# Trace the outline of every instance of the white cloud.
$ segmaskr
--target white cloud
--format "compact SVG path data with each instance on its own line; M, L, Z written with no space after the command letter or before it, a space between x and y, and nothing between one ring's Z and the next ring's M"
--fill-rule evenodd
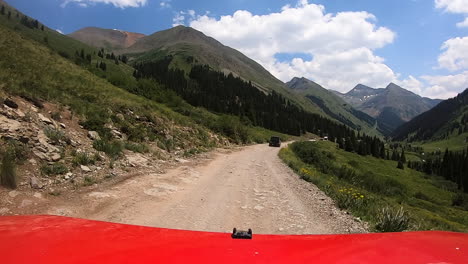
M175 13L177 14L173 17L173 22L172 26L174 27L180 25L184 25L185 17L180 11L179 13Z
M435 4L436 8L443 9L447 12L454 13L468 13L468 0L435 0Z
M458 37L454 38L445 41L441 48L444 51L438 58L439 67L447 69L453 71L467 69L468 67L468 37L464 37L462 38Z
M468 13L468 0L435 0L435 4L436 8L442 9L446 12L452 13L463 14L467 15ZM465 18L465 20L456 24L458 28L459 27L468 27L468 18Z
M195 11L193 10L189 10L185 11L181 11L177 12L173 18L173 27L180 25L185 25L185 23L186 19L193 20L201 16L197 16ZM206 12L206 14L209 14L209 12Z
M411 75L407 77L408 78L401 81L397 80L394 82L398 85L410 91L419 95L424 95L423 90L425 90L425 84L419 80L415 77Z
M468 27L468 17L466 18L465 19L465 20L456 24L457 27L462 28L464 27Z
M111 4L115 6L116 7L122 8L131 7L138 7L146 5L147 1L148 0L65 0L62 4L61 6L64 7L66 6L70 3L76 3L80 6L83 7L87 7L88 5L97 4L95 3Z
M300 0L294 8L288 5L283 7L280 12L263 15L255 15L247 11L241 10L237 11L232 15L222 16L218 19L206 15L200 16L192 15L193 19L189 19L189 25L219 40L224 44L237 49L261 64L274 75L283 81L287 81L296 76L303 76L314 80L329 88L341 91L347 91L358 83L377 86L384 86L396 78L396 74L385 64L383 59L375 55L373 51L393 42L396 34L387 28L375 26L376 16L366 12L341 12L336 14L326 13L323 5L309 4L306 0ZM313 58L309 60L298 58L285 62L279 62L274 58L277 53L304 53L309 55ZM176 14L175 21L180 22L181 14Z
M432 98L438 98L445 99L456 96L459 92L460 93L468 87L468 71L465 71L458 74L453 75L437 76L421 76L421 78L427 82L429 86L424 92L425 95Z
M171 3L170 5L171 0L167 0L169 1L161 1L160 4L161 9L169 8L171 7Z
M458 73L447 75L424 75L419 77L419 79L412 76L405 80L401 81L396 80L396 83L409 90L426 97L435 98L446 99L454 96L468 88L468 37L462 38L453 38L444 42L441 48L444 52L438 56L439 68L447 69L451 71L458 71Z

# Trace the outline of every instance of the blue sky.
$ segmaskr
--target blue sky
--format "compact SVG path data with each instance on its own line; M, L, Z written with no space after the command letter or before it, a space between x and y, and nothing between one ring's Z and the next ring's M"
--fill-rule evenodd
M358 83L376 87L383 87L391 81L424 96L444 98L452 96L468 87L468 0L400 0L386 1L364 0L301 0L297 1L237 0L226 1L132 0L6 0L9 4L30 16L36 18L51 28L57 29L66 34L87 26L118 29L148 34L180 24L191 26L242 52L260 63L282 81L287 81L294 76L303 76L318 82L325 87L345 92Z

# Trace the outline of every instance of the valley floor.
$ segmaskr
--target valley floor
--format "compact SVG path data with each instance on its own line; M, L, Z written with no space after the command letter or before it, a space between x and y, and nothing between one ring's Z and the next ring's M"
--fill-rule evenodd
M243 147L233 150L220 149L191 160L180 160L179 165L170 167L164 172L153 167L129 171L133 175L125 180L117 183L92 186L75 193L65 194L56 197L30 194L29 200L34 200L34 214L55 214L113 222L180 229L222 232L230 232L234 226L240 229L252 228L254 233L285 234L308 234L353 233L367 232L366 225L345 212L336 208L332 200L314 185L300 179L293 171L283 164L277 155L280 148L270 148L266 144ZM15 210L13 200L18 203L27 194L20 194L14 199L9 196L10 213L29 213L26 209Z

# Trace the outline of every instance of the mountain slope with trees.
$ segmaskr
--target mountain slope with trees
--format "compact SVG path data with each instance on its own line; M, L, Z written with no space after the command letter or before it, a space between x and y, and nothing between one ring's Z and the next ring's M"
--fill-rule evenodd
M452 135L460 135L468 132L468 89L467 89L453 98L443 101L429 111L425 112L399 127L392 133L394 140L400 140L398 141L406 140L410 141L439 140L446 138Z
M307 98L323 110L326 114L356 130L364 132L370 135L380 135L375 128L376 122L374 118L354 108L332 92L326 89L314 82L305 78L299 78L295 77L290 81L285 84L293 91Z

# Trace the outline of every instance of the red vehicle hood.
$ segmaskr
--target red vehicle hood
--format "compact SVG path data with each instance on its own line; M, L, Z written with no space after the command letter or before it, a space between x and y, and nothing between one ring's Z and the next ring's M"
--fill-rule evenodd
M264 235L254 234L252 240L232 239L228 233L220 233L189 231L128 225L56 216L0 216L0 263L49 263L224 263L388 263L468 263L468 234L436 231L392 233L337 235Z

